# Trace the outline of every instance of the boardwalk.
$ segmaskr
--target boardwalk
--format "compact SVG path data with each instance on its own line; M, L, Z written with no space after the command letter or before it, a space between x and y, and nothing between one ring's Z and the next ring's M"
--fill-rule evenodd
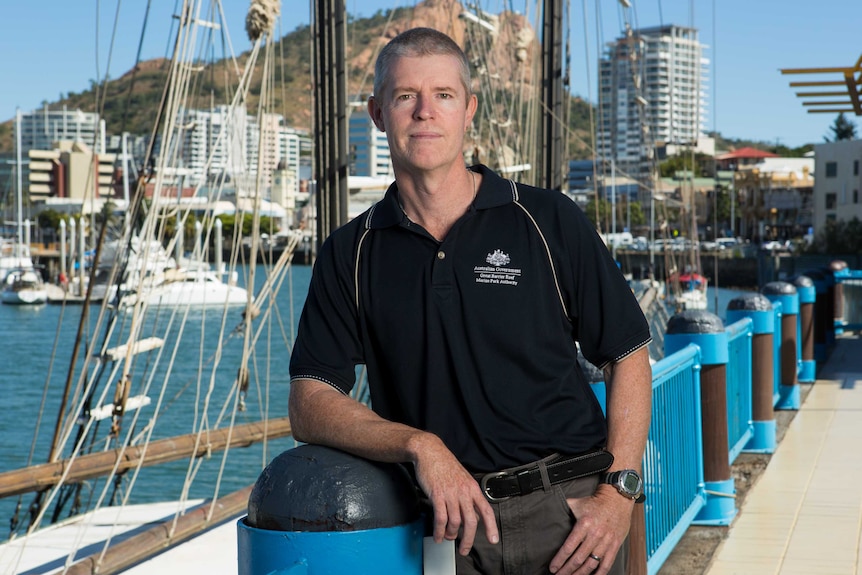
M716 553L707 575L758 575L769 574L792 575L862 575L862 428L862 338L845 336L838 338L830 356L818 371L817 380L760 479L751 489L725 540Z

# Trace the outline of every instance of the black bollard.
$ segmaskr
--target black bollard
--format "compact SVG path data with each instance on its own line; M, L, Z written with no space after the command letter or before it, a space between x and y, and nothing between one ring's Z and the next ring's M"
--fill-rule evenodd
M406 469L399 465L374 462L323 446L303 445L280 454L261 473L249 497L248 516L238 521L239 575L260 575L287 572L294 566L303 564L308 575L348 572L361 573L406 573L421 575L423 568L423 524L417 491Z

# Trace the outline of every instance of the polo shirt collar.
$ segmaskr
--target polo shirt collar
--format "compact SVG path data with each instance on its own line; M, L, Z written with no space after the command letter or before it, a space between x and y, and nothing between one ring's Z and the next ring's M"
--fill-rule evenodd
M501 206L511 203L515 200L515 191L512 184L484 165L479 164L470 168L483 176L481 184L474 202L475 209L482 210ZM393 182L388 189L383 198L372 207L366 217L365 227L369 229L379 229L398 225L407 219L398 201L398 192L397 183Z

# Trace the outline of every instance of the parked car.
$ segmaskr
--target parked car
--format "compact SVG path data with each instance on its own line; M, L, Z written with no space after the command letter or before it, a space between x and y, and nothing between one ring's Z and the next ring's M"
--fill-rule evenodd
M790 251L791 246L789 241L787 242L782 242L773 240L765 242L761 245L761 249L774 252L779 252Z
M719 249L730 249L741 245L741 242L736 238L717 238L715 241Z

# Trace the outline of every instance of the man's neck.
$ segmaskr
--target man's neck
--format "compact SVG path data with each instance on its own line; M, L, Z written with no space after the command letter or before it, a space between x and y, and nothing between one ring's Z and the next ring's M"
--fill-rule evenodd
M407 174L399 175L395 178L398 185L400 206L409 219L422 227L441 242L455 222L463 216L470 207L477 193L480 179L478 175L471 171L464 169L448 173L441 177L436 178L427 174L420 178Z

